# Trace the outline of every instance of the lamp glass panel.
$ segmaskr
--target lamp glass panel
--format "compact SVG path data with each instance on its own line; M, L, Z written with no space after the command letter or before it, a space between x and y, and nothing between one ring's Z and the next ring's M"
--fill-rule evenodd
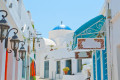
M39 46L40 48L40 43Z
M14 41L11 41L11 49L14 49Z
M23 58L25 58L26 54L25 50L23 53Z
M7 33L7 29L3 29L2 32L3 30L2 35L2 37L5 38Z
M22 52L22 57L24 60L24 52Z
M25 51L21 51L21 59L24 59L26 54L25 55Z
M37 42L40 42L39 38L37 38Z
M23 57L22 50L21 52L20 50L20 54L21 60Z
M15 49L18 49L19 45L19 42L17 41L15 41Z
M1 36L1 27L3 26L0 26L0 38Z

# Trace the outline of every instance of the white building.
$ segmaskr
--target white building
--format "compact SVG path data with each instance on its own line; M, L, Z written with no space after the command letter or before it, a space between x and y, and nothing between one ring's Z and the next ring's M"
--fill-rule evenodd
M102 10L102 12L106 17L106 28L107 32L106 30L107 34L107 51L108 59L107 57L108 63L108 80L120 80L120 57L119 59L120 55L120 39L119 34L120 36L120 30L119 32L120 28L120 0L105 0L105 4Z
M28 46L29 44L31 47L29 49L30 50L34 49L32 47L33 44L28 42L28 40L27 40L30 36L29 34L31 33L33 36L34 37L36 33L32 26L33 25L32 22L30 12L27 12L25 9L23 2L23 0L0 0L0 10L6 10L8 12L8 16L6 18L7 21L9 26L10 26L10 30L12 28L17 28L18 30L18 34L17 34L19 39L21 40L19 41L25 41L25 46L24 46L27 52L26 51L26 60L22 62L22 60L18 61L16 61L16 58L14 56L14 51L10 54L8 54L8 58L7 69L5 68L6 60L6 49L4 47L5 41L2 42L4 43L0 43L0 80L29 80L30 78L30 67L28 68L23 67L26 66L31 65L28 63L27 65L26 62L29 62L29 58L28 56L32 56L31 57L33 56L29 54L34 52L32 52L28 51ZM11 31L9 37L10 39L13 35L13 31ZM11 45L9 41L8 48L9 49L11 49ZM1 19L1 15L5 13L3 13L1 11L0 15L0 19ZM26 73L28 73L27 75L26 77ZM21 48L21 45L20 46ZM19 59L19 56L18 57ZM28 60L27 58L28 57ZM5 73L6 72L8 73Z
M49 33L49 39L43 38L40 40L40 46L38 54L37 52L36 64L37 62L36 75L40 78L44 78L57 80L61 79L59 80L81 80L79 79L85 80L83 79L87 78L87 76L82 74L81 72L82 66L82 62L83 64L87 62L89 63L88 61L84 61L84 62L80 59L75 59L75 54L73 50L72 52L72 47L73 37L74 31L72 30L67 26L60 24L62 25L60 25L56 27L51 31ZM63 68L68 67L71 69L70 70L68 73L68 75L64 75Z

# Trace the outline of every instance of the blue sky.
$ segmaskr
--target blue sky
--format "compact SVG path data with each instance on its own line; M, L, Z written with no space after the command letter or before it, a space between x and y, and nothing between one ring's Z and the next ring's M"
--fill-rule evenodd
M104 3L104 0L23 0L24 4L26 8L26 10L29 10L31 12L33 21L34 21L35 27L35 29L41 33L42 33L42 37L46 37L47 39L48 35L48 32L52 30L55 27L61 24L61 21L63 21L63 25L64 24L68 26L73 30L75 31L77 29L83 24L89 20L97 16L100 12Z

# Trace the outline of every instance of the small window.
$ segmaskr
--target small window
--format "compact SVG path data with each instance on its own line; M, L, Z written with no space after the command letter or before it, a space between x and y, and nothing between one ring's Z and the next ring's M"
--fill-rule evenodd
M39 46L40 48L40 43Z
M60 74L60 61L57 61L57 74Z
M82 59L78 59L77 62L77 72L81 72L82 68Z
M24 78L25 80L26 70L24 66L25 64L26 66L26 61L25 63L26 59L22 61L22 78Z
M36 54L34 54L34 59L36 59Z

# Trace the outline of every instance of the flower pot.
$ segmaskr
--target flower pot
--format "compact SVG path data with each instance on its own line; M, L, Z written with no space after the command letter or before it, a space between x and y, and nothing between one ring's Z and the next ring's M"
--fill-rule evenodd
M53 51L53 49L49 50L52 51Z
M68 71L64 71L65 75L69 74L68 73Z

